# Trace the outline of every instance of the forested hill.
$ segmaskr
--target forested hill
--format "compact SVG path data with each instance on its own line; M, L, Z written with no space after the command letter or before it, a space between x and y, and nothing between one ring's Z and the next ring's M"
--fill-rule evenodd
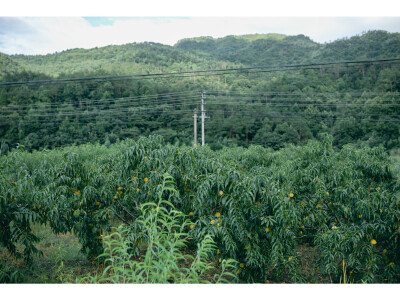
M253 66L258 65L270 65L274 66L278 65L295 64L310 62L322 46L303 35L294 36L272 35L247 35L243 36L229 36L218 39L214 39L210 37L187 39L181 40L174 47L195 53L206 53L211 57L215 57L219 59L234 62L239 62L244 64Z
M195 53L205 53L212 57L233 62L240 62L245 64L254 66L259 65L275 65L297 64L315 62L327 62L366 59L371 59L391 57L400 57L400 33L389 33L385 31L371 31L363 35L339 40L330 43L320 44L314 42L309 38L303 35L291 36L277 35L279 34L259 35L229 36L224 38L214 39L210 37L205 37L184 39L178 42L174 47Z
M186 70L191 70L197 68L205 68L220 67L223 65L214 59L210 58L205 59L204 55L194 54L173 47L155 43L133 43L117 46L108 46L99 48L85 49L75 49L64 51L59 53L44 55L19 55L11 56L12 59L31 71L44 73L54 76L69 76L72 74L76 76L99 74L99 75L156 73Z
M310 38L303 35L287 36L280 34L257 34L238 36L229 36L217 39L209 37L190 38L181 40L173 47L156 43L135 43L123 45L88 49L73 49L46 55L19 55L7 56L0 53L0 79L5 72L10 73L23 70L46 74L54 77L75 75L76 76L89 75L148 73L153 73L212 68L224 68L242 66L274 66L321 62L333 62L366 59L391 58L400 57L400 33L389 33L385 31L371 31L363 35L347 38L324 44L313 42Z
M7 74L13 74L24 70L24 68L19 65L16 61L12 59L8 56L2 53L0 53L0 78L1 78Z
M122 79L82 80L44 84L1 85L6 82L91 77L113 75L147 74L214 69L229 69L246 67L296 65L300 64L400 58L400 34L381 31L372 31L365 34L320 45L304 35L290 36L276 34L233 36L216 39L205 37L185 39L172 46L153 43L130 44L89 49L73 49L46 55L5 55L0 53L0 151L21 144L30 150L56 147L89 142L112 143L120 139L159 134L168 142L190 144L193 138L193 112L200 102L200 90L206 90L207 100L206 143L216 149L222 146L256 144L278 149L289 143L302 144L328 133L334 136L334 146L339 148L348 143L355 143L361 146L383 145L388 149L400 147L400 70L398 61L386 62L329 65L313 68L295 68L283 71L254 72L250 71L188 74Z

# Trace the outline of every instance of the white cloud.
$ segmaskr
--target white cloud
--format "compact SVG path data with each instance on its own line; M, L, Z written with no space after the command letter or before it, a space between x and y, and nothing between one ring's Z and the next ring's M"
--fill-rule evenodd
M21 53L26 54L45 54L75 48L88 48L99 47L114 44L122 44L149 41L172 45L182 38L204 36L222 37L228 35L239 35L253 33L280 33L290 35L303 34L318 42L325 42L355 35L368 30L381 29L393 32L400 32L400 18L382 18L374 17L370 18L314 17L235 17L216 17L174 18L170 17L162 18L151 18L147 17L133 18L116 18L112 25L94 27L82 17L33 17L21 18L0 18L0 24L5 24L0 30L0 51L9 54Z

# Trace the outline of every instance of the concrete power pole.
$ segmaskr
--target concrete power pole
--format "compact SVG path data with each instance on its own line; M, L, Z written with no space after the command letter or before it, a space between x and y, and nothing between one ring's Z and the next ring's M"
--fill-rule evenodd
M197 147L197 107L194 111L194 117L193 115L194 121L194 147Z
M201 124L202 142L202 146L206 145L205 144L204 124L205 118L205 112L204 108L205 102L205 97L204 92L202 92L201 97Z

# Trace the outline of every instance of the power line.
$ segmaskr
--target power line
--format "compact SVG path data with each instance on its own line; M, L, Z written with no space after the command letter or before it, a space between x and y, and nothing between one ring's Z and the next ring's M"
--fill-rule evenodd
M225 97L227 98L219 97L214 97L215 101L211 100L210 104L236 103L242 105L257 104L261 104L265 105L273 103L283 103L306 104L367 104L379 105L386 104L395 104L400 103L399 99L374 99L376 98L343 99L335 98L325 99L295 98L272 98L266 99L265 97L261 98L249 97ZM233 100L237 100L233 102Z
M325 116L329 117L332 116L332 117L340 115L351 116L357 116L355 117L364 116L369 116L373 117L380 116L391 116L400 117L400 115L386 114L350 114L334 112L317 112L319 113L311 112L301 112L279 111L250 111L242 110L238 111L220 110L210 110L210 109L206 111L216 114L221 114L226 115L233 114L235 115L240 114L252 116L264 115L273 114L293 114L305 116Z
M108 104L108 109L101 109L105 104L100 103L87 105L83 104L81 109L60 106L58 107L39 108L18 109L2 109L3 117L16 117L10 114L17 113L25 113L22 117L64 116L93 114L113 111L122 112L133 112L151 108L164 108L192 106L196 104L195 100L199 99L195 96L190 96L183 99L179 99L172 101L161 102L157 100L152 101L148 101L144 104L137 106L137 103L121 101L122 103L116 103ZM241 100L246 99L250 99L254 100L254 98L228 98L228 101L224 101L219 98L219 101L210 101L209 105L226 106L272 108L276 107L299 108L317 107L326 108L350 108L357 107L382 108L399 107L400 103L367 103L372 99L363 99L362 103L358 102L354 103L358 99L345 99L352 102L322 103L316 102L315 100L293 99L279 99L269 100L268 103L252 103L235 101L234 103L229 100L237 99ZM340 101L340 99L330 99L330 101ZM262 101L265 102L264 98Z
M192 94L191 98L195 97L194 94L200 94L200 91L183 91L185 92L180 92L161 94L147 95L128 97L97 99L92 99L76 100L73 102L51 103L47 102L42 103L22 104L17 104L13 103L8 105L2 105L1 107L10 108L14 111L16 111L15 107L25 107L32 108L36 106L42 109L48 105L52 109L61 106L74 105L78 104L83 105L88 105L92 106L99 105L106 105L110 102L113 106L116 104L111 102L119 102L117 103L139 101L151 98L159 98L157 99L147 100L146 103L169 102L179 101L182 100L178 98L170 99L162 99L166 97L182 97L186 95L185 99ZM209 98L219 99L223 97L230 99L237 99L244 100L246 99L262 101L261 97L272 97L267 101L271 103L276 100L284 100L283 96L307 96L307 97L335 95L337 97L339 93L306 93L290 92L292 93L284 92L262 92L264 91L238 92L232 91L228 93L224 91L225 95L213 95ZM346 99L347 101L372 100L381 102L386 101L393 101L390 99L370 99L360 98L358 99ZM390 93L391 98L400 96L400 93ZM368 92L368 96L375 95L382 95L382 93L374 93ZM329 101L339 101L342 99L334 98L330 98ZM344 93L345 96L349 95L356 95L356 93ZM291 101L303 100L300 98L298 99L291 99ZM308 101L314 101L310 99L305 99ZM261 99L256 99L255 97L259 97ZM279 95L279 98L275 97ZM246 97L242 96L249 95Z
M244 97L250 98L253 97L270 97L272 98L277 97L281 98L288 97L298 97L302 98L313 97L326 97L330 99L330 97L340 98L351 97L354 99L363 99L366 97L370 98L373 97L385 97L398 98L400 95L400 93L396 92L385 92L387 93L377 92L347 93L322 93L314 92L310 93L292 92L284 92L252 91L246 91L236 92L230 91L223 94L219 93L214 95L210 93L210 97L216 98L223 97L231 98Z
M46 106L69 105L73 105L79 103L89 104L92 103L104 103L122 100L129 101L138 100L136 101L145 100L151 98L156 98L158 97L162 99L153 99L155 101L171 101L171 99L163 99L162 98L178 96L181 97L185 96L187 94L200 93L196 91L184 91L186 92L181 92L162 94L145 95L128 97L110 98L100 99L90 100L92 99L81 100L77 100L73 102L52 103L46 102L38 104L37 103L31 104L10 104L7 106L14 105L23 107L40 106ZM6 107L4 104L2 107Z
M252 71L256 70L259 72L282 71L296 69L319 68L326 66L344 65L351 66L361 64L393 63L400 62L400 58L390 58L388 59L366 60L351 61L333 62L319 63L299 64L295 65L261 66L246 67L222 69L214 69L176 72L156 73L143 74L117 75L93 77L70 78L66 79L37 80L33 81L6 82L0 83L0 86L9 86L30 85L53 84L67 83L85 81L97 81L123 79L137 79L161 77L167 77L171 78L177 75L186 75L190 74L193 75L198 74L213 73L222 74L235 72Z
M152 110L150 111L137 112L133 115L123 115L119 112L115 111L114 112L104 111L100 115L103 120L108 118L115 119L115 117L121 118L122 117L140 118L149 117L154 116L163 117L167 117L172 114L173 115L181 115L187 113L193 113L193 110L187 110L165 111L156 111ZM64 115L62 119L52 119L30 120L23 119L15 120L11 120L8 122L0 122L0 125L9 125L29 123L46 123L70 121L77 121L79 122L83 120L94 120L98 121L99 114L95 117L91 115ZM71 116L74 119L66 119ZM124 113L130 113L128 111ZM40 117L46 117L45 115ZM106 116L101 116L104 114Z
M380 100L379 103L372 103L367 101L376 101L373 99L346 99L346 102L341 101L341 99L329 99L329 101L338 101L335 103L320 103L315 100L309 99L280 99L278 98L269 100L265 104L265 99L245 98L227 98L227 102L221 98L217 101L210 101L209 105L228 105L270 107L294 107L295 105L299 106L314 107L357 107L361 106L372 107L395 107L400 106L400 103L385 103L388 102L393 102L393 100ZM25 109L18 109L18 106L7 106L1 111L4 113L8 113L23 112L27 113L32 111L35 113L57 111L57 112L76 110L77 108L68 106L73 105L78 105L82 107L78 112L85 112L105 106L115 109L120 108L139 108L144 106L165 107L186 106L194 104L193 102L187 103L188 101L197 100L198 96L190 96L183 99L167 100L158 100L148 101L140 106L129 99L112 103L107 103L75 102L75 103L55 105L50 107L28 107ZM233 102L229 101L234 99L243 100ZM261 101L254 103L250 103L247 101ZM356 102L361 100L364 102Z
M198 91L193 91L191 92L174 93L121 98L115 98L88 100L78 100L73 102L30 104L11 104L4 107L3 112L12 112L27 111L23 109L18 108L25 107L29 109L35 109L35 111L60 110L70 110L70 105L79 106L95 107L108 105L115 107L121 107L133 105L140 101L146 101L146 105L151 104L171 104L175 105L188 100L198 99L196 95L193 95ZM345 104L352 105L358 105L362 103L352 103L358 101L362 101L367 105L372 105L376 106L385 104L381 102L392 102L394 99L368 99L364 98L354 99L345 99L331 98L324 101L338 101L338 104L333 103L323 104L317 103L313 105L330 106ZM221 95L219 96L212 96L209 98L220 100L211 102L210 104L235 104L232 102L223 102L223 99L234 100L243 100L237 104L253 105L255 103L243 103L244 100L267 102L264 95L243 96L241 95L227 96ZM295 102L298 104L303 104L312 103L316 101L323 101L320 99L308 99L313 95L308 95L307 99L301 98L282 98L282 96L289 96L298 95L295 93L289 94L284 95L278 94L281 96L268 99L268 105L279 101L288 102ZM365 103L365 101L378 101L380 103ZM164 97L179 97L171 99L169 98L164 99ZM343 102L343 100L352 102ZM60 108L65 107L65 109Z
M79 116L83 115L100 114L105 114L114 112L119 113L125 112L128 113L140 114L144 111L153 110L156 108L167 108L175 106L173 104L169 104L169 105L160 106L156 107L134 107L126 109L118 108L103 110L93 110L87 111L85 110L77 112L58 113L38 114L28 114L23 117L38 117L59 116L61 117L66 116ZM191 104L181 105L182 106L186 106L190 105L194 106L196 104L189 103ZM3 117L9 117L14 118L14 116L12 115L6 115ZM168 110L164 112L168 112L171 110Z
M210 102L209 105L232 105L254 107L298 107L302 106L307 107L353 107L351 106L358 107L360 106L365 107L396 107L400 106L400 103L353 103L349 102L329 103L305 102L297 101L295 100L289 101L285 101L262 103L254 103L232 102L219 101L217 102Z
M63 86L56 86L58 87L46 86L51 88L46 90L41 88L45 86L35 85L27 85L30 87L34 87L37 89L22 90L18 90L18 91L10 89L7 90L0 90L2 93L1 95L25 95L34 93L38 93L46 91L61 93L71 92L69 90L65 90L65 88L73 88L73 92L88 92L96 90L99 90L98 83L107 83L109 82L94 82L91 86L87 86L91 83L87 83L84 81L80 82L75 82L67 83ZM126 83L119 85L122 82L112 81L109 83L114 84L110 87L106 86L101 86L105 92L112 90L116 90L127 89L134 89L138 87ZM74 84L70 86L66 84ZM80 85L84 83L86 85ZM9 86L11 88L14 86ZM20 86L15 86L18 87Z
M339 116L350 117L357 117L363 121L382 122L382 121L389 122L398 122L400 119L363 119L359 117L400 117L400 115L386 114L355 114L331 112L321 112L317 113L307 112L272 111L250 111L242 110L238 111L220 110L207 110L213 115L222 115L227 117L222 120L229 120L229 117L237 115L241 116L258 117L268 117L284 118L293 117L293 115L300 116L303 118L312 116L321 118L344 119ZM168 115L183 115L186 113L192 113L192 110L184 110L156 111L153 109L150 111L139 111L132 115L123 115L123 113L130 113L130 111L100 111L97 115L92 117L91 114L77 115L78 114L64 115L62 117L71 117L79 118L71 120L66 118L60 119L22 120L11 120L8 122L2 122L0 125L25 124L34 123L44 123L76 121L79 123L85 120L92 120L101 121L108 118L114 118L115 114L119 118L139 118L143 121L143 117L155 116L158 117L168 117ZM102 115L105 114L106 118L98 119L99 115ZM50 117L48 116L39 116L42 117Z
M48 113L45 111L35 110L33 114L29 113L20 117L44 117L55 116L59 117L66 116L83 116L95 114L99 115L102 114L117 112L115 113L129 113L140 114L147 110L162 109L166 112L172 111L163 109L174 107L174 109L189 106L195 106L197 103L181 103L179 104L166 104L158 105L133 107L119 106L114 106L110 109L96 110L87 110L71 111L67 109L60 109L53 113ZM222 106L220 105L252 107L271 108L277 107L298 108L303 105L303 109L310 107L325 107L340 108L363 107L367 106L372 107L392 107L390 106L399 107L400 104L354 104L350 103L332 104L305 103L285 104L276 103L272 104L251 103L243 104L236 102L214 102L209 105L215 105ZM4 118L16 118L11 114L3 115ZM337 113L333 111L324 111L323 113ZM229 108L225 110L228 114L231 109ZM15 111L5 111L12 113ZM364 114L368 116L372 114ZM294 106L298 104L300 106ZM66 111L66 113L60 113ZM383 115L389 115L388 113Z
M192 96L184 99L171 101L171 100L165 102L156 100L154 101L149 101L145 103L140 104L131 102L125 103L125 102L113 104L101 104L103 103L95 104L82 104L80 109L73 107L65 106L57 107L39 108L41 107L35 109L31 108L19 110L20 109L10 109L12 110L3 109L2 112L12 113L17 112L29 113L32 112L37 113L43 112L43 113L56 111L56 115L59 112L67 111L71 112L71 109L77 110L79 114L82 113L91 111L95 111L95 109L100 109L104 106L108 106L109 108L101 110L118 109L134 109L154 107L164 108L180 106L184 106L193 105L193 101L199 98ZM81 104L78 101L75 105ZM192 101L188 104L187 101Z
M105 99L94 100L91 102L74 102L73 105L82 104L87 107L77 111L71 111L71 107L63 107L65 103L63 103L46 108L39 107L33 110L33 114L26 114L25 117L61 116L96 114L106 113L112 111L122 112L127 111L132 112L139 111L143 108L157 108L180 107L194 105L191 100L199 99L195 96L188 96L188 93L184 99L158 99L148 100L144 103L145 107L138 105L131 100L142 100L149 97L126 98L110 99L106 100L113 103L108 103L109 109L93 110L108 104L106 103L100 103ZM257 99L253 97L225 97L229 101L223 101L224 96L212 96L219 101L212 101L209 105L231 105L251 107L292 107L297 106L326 107L332 107L334 108L343 106L347 108L353 106L392 107L400 106L396 103L366 103L367 101L375 99L345 99L352 102L344 102L340 99L329 99L329 101L339 101L336 103L321 103L311 99L298 99L276 98L272 99L267 103L254 103L242 102L245 100L264 102L264 99ZM10 110L4 109L2 111L8 113L20 112L22 110L14 109ZM48 110L56 110L56 113L42 114L48 112ZM29 107L29 112L32 112L33 107ZM230 102L236 99L242 101ZM159 96L157 95L151 95L152 98ZM379 101L392 101L388 99ZM5 108L13 108L13 106L8 106ZM5 115L5 117L14 117L9 115ZM67 110L66 114L60 113ZM26 109L21 112L28 112ZM355 102L360 100L364 102ZM287 104L291 102L295 102L292 104Z
M250 94L271 95L302 95L306 96L311 95L341 95L339 94L348 95L360 95L360 96L365 93L366 94L371 95L382 95L382 92L370 91L364 91L350 92L352 91L344 92L313 92L315 91L309 92L299 92L301 91L290 92L284 91L286 92L278 91L266 91L252 90L238 91L232 90L234 91L220 90L207 90L207 91L211 96L214 92L219 94L213 96L217 96L221 95L218 93L223 93L228 95L233 94ZM400 92L388 92L391 94L396 95L400 95Z

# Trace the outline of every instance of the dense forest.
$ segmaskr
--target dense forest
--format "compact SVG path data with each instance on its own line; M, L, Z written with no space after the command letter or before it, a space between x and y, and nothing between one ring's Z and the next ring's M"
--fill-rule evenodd
M212 149L236 145L247 147L253 143L278 150L288 144L302 145L327 133L333 136L333 147L340 148L349 142L361 146L383 146L387 149L399 148L400 124L399 111L400 79L400 34L381 31L371 31L361 35L323 44L316 43L304 35L288 36L277 34L232 36L216 39L209 37L185 39L172 46L153 43L130 44L89 49L74 49L47 55L0 55L0 141L2 155L21 144L28 150L45 149L90 142L108 145L119 140L154 134L162 135L167 143L178 145L193 143L193 112L199 106L202 90L206 98L207 118L205 128L205 139ZM200 70L219 70L212 72L197 72Z

